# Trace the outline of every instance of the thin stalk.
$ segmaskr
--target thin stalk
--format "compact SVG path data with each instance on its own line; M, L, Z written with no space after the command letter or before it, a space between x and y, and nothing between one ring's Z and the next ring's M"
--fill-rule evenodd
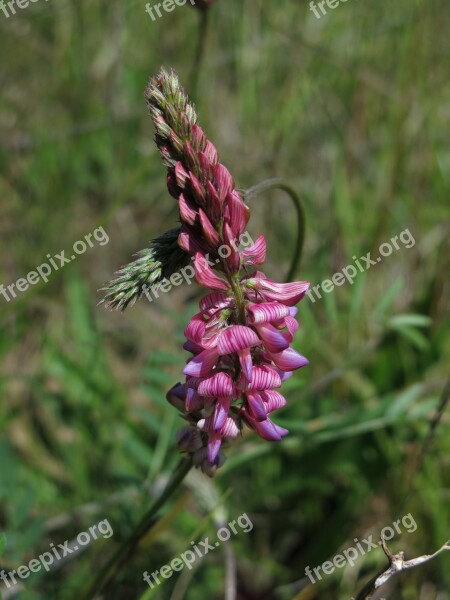
M190 87L189 87L191 98L197 98L197 88L206 48L206 44L209 25L209 9L199 10L199 21L197 45L190 79Z
M152 504L129 538L116 552L101 570L89 590L85 598L87 600L92 600L98 595L110 584L118 570L125 565L143 538L158 520L157 513L164 505L176 490L182 482L192 466L192 458L183 458L178 464L170 480L161 494Z
M303 203L299 195L293 187L280 178L273 178L264 181L248 189L244 195L246 201L259 194L272 190L279 189L287 193L291 199L295 208L297 220L297 235L294 253L289 270L284 281L292 281L297 273L300 264L305 235L305 226L306 218Z

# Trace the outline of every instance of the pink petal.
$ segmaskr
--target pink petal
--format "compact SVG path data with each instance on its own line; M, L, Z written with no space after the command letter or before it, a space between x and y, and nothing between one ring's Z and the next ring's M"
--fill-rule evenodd
M191 256L202 251L202 247L201 240L199 243L197 231L190 226L183 222L181 228L178 238L178 244L182 250L183 250Z
M195 277L198 283L213 290L219 290L226 291L230 288L226 281L215 274L203 255L201 253L197 252L195 256L194 263Z
M286 334L278 330L269 323L264 323L256 326L259 335L262 339L266 348L270 352L278 353L281 352L289 347L290 343L286 338Z
M240 325L232 325L222 331L218 340L217 349L220 355L224 355L253 347L261 343L260 339L254 331L248 327Z
M264 365L262 366L254 366L252 372L252 380L248 388L249 391L259 391L269 389L277 388L281 386L281 380L280 376L274 369L269 366Z
M267 390L262 392L261 391L261 396L262 400L266 403L266 409L267 413L277 410L286 406L287 402L283 395L278 392L274 390Z
M269 303L251 304L249 307L249 313L252 324L273 322L283 318L289 315L289 307L286 306L278 302L267 302Z
M265 300L282 302L288 306L292 306L299 302L305 295L308 291L310 287L310 283L305 281L292 282L288 283L277 283L268 279L261 273L257 273L251 278L247 279L247 287L258 290L263 296Z
M184 333L186 338L196 343L200 345L205 334L206 328L206 324L200 313L191 318L191 320L186 328Z
M266 256L266 241L264 235L260 235L255 242L251 247L240 252L242 262L248 265L259 265L264 263Z
M234 388L233 380L229 374L224 372L219 372L203 380L198 387L198 392L200 395L212 397L228 396L232 396Z
M214 174L215 186L217 190L221 202L223 202L227 196L234 188L234 181L231 175L224 165L219 163L215 165Z
M178 161L175 166L174 171L177 185L182 189L184 189L186 185L186 181L189 176L189 174L185 169L183 165L180 161Z
M200 224L204 234L206 238L213 246L217 246L220 244L220 240L219 236L217 232L203 210L199 208L199 214Z
M212 165L215 165L218 161L218 153L214 145L208 140L207 140L205 145L204 152L204 153L208 160Z
M238 436L240 431L234 419L229 417L228 417L220 433L224 437L234 438Z
M233 233L229 225L225 223L223 230L224 239L227 250L227 256L225 259L228 266L231 271L234 272L238 271L240 266L240 255L236 247L235 241L233 235Z
M198 217L198 213L195 207L191 201L186 199L185 195L182 193L179 197L178 202L180 217L182 221L187 223L190 225L194 225Z
M218 360L218 354L216 348L210 348L193 357L183 369L183 374L195 377L204 377L208 376Z
M232 298L228 296L222 292L214 292L207 295L200 299L199 305L202 311L212 308L221 309L230 306L232 303Z
M225 217L230 226L234 236L237 238L244 232L249 218L249 210L236 190L226 196L226 204Z
M247 382L252 382L252 370L253 364L250 349L244 349L238 351L239 359L242 373Z
M288 430L285 429L276 425L268 418L263 421L259 422L252 419L251 420L247 419L248 424L257 432L260 437L268 441L280 441L284 436L288 434Z
M276 366L283 371L291 371L303 367L310 362L304 357L291 348L289 348L279 353L273 353L269 352L268 354Z

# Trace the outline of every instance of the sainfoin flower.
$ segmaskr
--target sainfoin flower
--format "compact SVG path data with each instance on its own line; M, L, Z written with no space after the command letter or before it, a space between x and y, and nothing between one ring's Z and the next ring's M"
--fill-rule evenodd
M192 454L194 463L211 476L222 462L221 446L224 440L237 437L245 425L252 429L262 438L269 441L279 441L289 432L272 421L271 414L287 404L278 389L295 370L307 365L308 360L291 348L293 337L298 328L295 306L309 290L309 282L276 283L257 270L266 258L266 242L263 235L259 236L251 247L243 249L239 241L245 233L250 213L227 168L220 163L217 150L198 125L195 109L189 102L175 74L162 71L151 80L146 91L146 97L156 130L156 141L168 171L167 183L170 194L177 200L181 225L178 241L179 247L193 258L196 282L210 291L200 301L199 311L186 327L184 348L191 354L184 369L185 381L174 386L167 395L168 401L181 411L188 424L177 435L180 450Z

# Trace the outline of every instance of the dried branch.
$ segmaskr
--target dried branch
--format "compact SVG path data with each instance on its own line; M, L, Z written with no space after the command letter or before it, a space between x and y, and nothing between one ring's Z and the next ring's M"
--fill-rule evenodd
M431 555L423 555L416 558L404 561L404 552L400 552L394 556L388 549L383 537L381 543L384 551L389 561L389 566L380 572L366 584L356 597L356 600L372 600L374 593L389 581L391 577L403 571L417 567L431 560L441 553L446 550L450 550L450 539L439 549Z

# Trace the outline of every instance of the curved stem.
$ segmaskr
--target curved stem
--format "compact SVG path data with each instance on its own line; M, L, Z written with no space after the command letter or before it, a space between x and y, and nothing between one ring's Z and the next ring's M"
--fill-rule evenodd
M196 98L197 88L201 69L205 53L209 19L209 9L200 10L197 45L190 79L190 95L192 98Z
M279 178L271 178L246 190L244 195L246 200L261 193L272 190L279 189L287 193L290 197L295 207L297 219L297 235L294 253L289 270L284 281L290 281L294 278L300 264L304 242L305 232L305 213L303 203L298 193L288 184L283 180Z
M176 490L192 467L192 459L189 457L181 460L177 466L171 478L160 496L154 501L129 538L116 552L100 571L89 590L86 596L86 600L92 600L106 588L113 579L116 572L127 563L132 554L139 544L142 539L154 525L157 521L157 513Z

